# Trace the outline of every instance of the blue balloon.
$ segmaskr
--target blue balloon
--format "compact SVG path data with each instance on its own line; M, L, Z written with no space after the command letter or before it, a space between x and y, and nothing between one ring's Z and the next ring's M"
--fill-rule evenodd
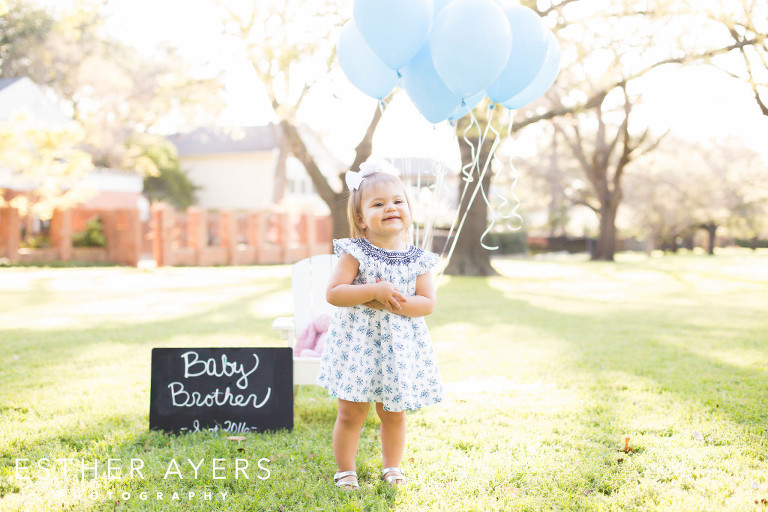
M403 87L410 98L421 114L432 123L437 123L447 118L460 103L460 99L453 94L442 81L433 66L429 44L424 44L422 48L402 71L402 81Z
M355 0L353 6L353 18L361 34L369 46L382 62L394 70L398 70L406 66L426 41L432 27L433 7L432 0Z
M502 103L522 91L532 82L544 65L547 54L547 32L538 14L529 8L517 5L508 7L503 10L510 24L513 36L513 42L509 58L499 77L490 85L486 89L489 98L496 103Z
M433 0L433 19L437 17L438 13L447 5L453 1L454 0Z
M381 99L388 95L395 86L398 80L397 72L388 67L380 61L364 41L352 19L343 28L337 44L337 56L342 69L351 83L365 94L374 98Z
M493 0L453 0L441 10L434 22L430 36L430 45L434 66L442 80L452 92L461 98L467 98L483 90L497 78L503 69L508 59L512 44L512 36L510 26L500 6Z
M502 103L506 107L510 109L518 109L523 107L530 103L546 92L554 82L559 72L560 66L561 53L558 41L552 32L548 30L547 32L548 50L547 57L541 71L531 83L523 91Z
M458 120L466 115L477 106L477 105L485 96L485 91L481 91L471 97L464 100L462 105L461 103L447 118L452 121Z

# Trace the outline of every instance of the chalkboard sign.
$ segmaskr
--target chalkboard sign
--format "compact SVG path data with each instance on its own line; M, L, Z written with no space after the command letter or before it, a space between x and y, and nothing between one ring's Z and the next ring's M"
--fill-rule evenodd
M154 348L152 352L149 428L173 432L190 432L222 429L234 433L257 432L293 428L293 357L291 348Z

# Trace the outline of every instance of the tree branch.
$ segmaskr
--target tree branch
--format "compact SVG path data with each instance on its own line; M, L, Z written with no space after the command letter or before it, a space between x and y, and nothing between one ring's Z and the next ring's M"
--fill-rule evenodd
M575 2L579 0L562 0L560 3L552 5L548 8L543 10L540 10L537 8L534 9L540 17L545 17L550 13L554 11L558 11L559 12L561 8L570 3Z
M382 116L384 108L383 104L386 104L391 95L385 99L385 101L376 108L373 116L364 136L355 148L355 159L349 169L359 169L359 166L369 158L372 152L372 141L375 130Z
M570 106L553 109L541 114L531 116L523 120L512 124L511 130L516 131L537 122L582 112L586 110L592 105L598 102L612 90L626 84L630 81L639 78L658 67L669 64L681 64L710 58L717 55L727 53L733 50L764 43L768 36L762 35L751 39L737 42L733 44L694 55L661 60L633 74L595 92L587 101Z
M337 193L331 188L315 161L314 157L310 154L296 128L288 119L282 119L279 124L284 136L290 152L302 163L310 177L317 191L318 195L328 204L332 204Z

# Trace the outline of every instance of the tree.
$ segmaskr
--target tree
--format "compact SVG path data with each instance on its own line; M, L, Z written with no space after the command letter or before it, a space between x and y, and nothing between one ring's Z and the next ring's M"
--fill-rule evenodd
M535 147L522 148L523 144L518 143L500 148L496 158L501 155L502 167L515 168L519 178L516 185L516 196L524 199L520 204L520 211L524 218L525 231L545 231L551 237L585 234L587 227L577 212L585 207L584 202L596 202L594 195L584 182L583 172L567 146L563 142L563 138L554 127L554 123L546 122L526 129L526 140L535 141ZM503 182L508 173L498 173L493 177L496 182ZM580 223L578 232L574 231L576 221ZM526 149L520 153L516 148ZM545 217L540 212L547 212Z
M763 228L761 222L768 207L768 190L762 185L768 177L768 167L759 155L736 140L729 138L694 142L676 137L670 137L663 141L655 151L638 162L639 172L627 176L628 184L627 206L633 223L646 230L645 236L655 243L648 250L656 247L675 250L681 237L692 249L693 235L700 229L705 229L708 235L706 248L709 254L714 254L715 237L720 227L727 227L732 233L752 238L757 237Z
M713 59L713 64L726 73L748 84L752 91L754 99L762 115L768 116L768 47L765 37L768 32L768 4L760 0L746 0L739 2L721 2L718 9L708 8L703 10L703 14L712 22L725 28L734 44L738 46L738 59ZM677 8L683 12L702 12L700 3L690 0L675 3ZM753 44L742 44L750 41L757 41Z
M3 76L27 76L37 83L55 92L71 115L85 130L84 144L96 164L101 166L144 171L148 162L135 156L141 152L125 144L132 134L151 132L168 115L177 115L189 120L210 116L210 112L220 109L222 103L218 93L222 87L217 78L195 78L189 65L182 60L173 48L162 48L152 57L141 55L136 49L104 34L104 17L96 2L81 2L70 8L53 12L36 7L30 3L13 1L6 17L1 18L3 33L0 42L1 69Z
M764 34L735 42L728 41L717 47L702 47L699 39L693 38L685 23L677 23L674 33L663 40L655 41L654 34L670 32L667 4L663 2L636 3L628 0L612 4L610 9L576 0L561 0L557 2L523 2L538 11L557 32L562 45L567 49L568 60L563 64L559 87L549 96L554 102L540 101L518 113L512 126L513 133L535 123L567 115L587 113L593 116L613 108L614 104L605 104L606 98L619 98L617 104L631 107L635 99L631 94L631 83L656 68L710 59L718 55L763 43ZM315 83L332 68L337 30L344 21L343 4L337 1L314 2L300 1L287 3L270 0L250 3L240 11L227 2L218 1L225 15L226 30L240 46L261 79L279 119L286 146L305 166L319 194L331 209L335 237L347 235L343 204L346 191L334 189L320 171L316 161L307 149L297 129L300 107ZM612 190L610 196L605 195L603 248L599 252L600 258L613 259L615 224L611 223L621 199L620 190ZM457 267L468 273L486 271L490 255L476 253L468 243L459 243L453 255ZM370 156L372 135L381 116L377 108L357 148L351 170ZM626 166L637 149L637 140L621 135L613 148L621 151L617 161L628 160L621 165L618 186ZM484 226L488 212L480 200L468 215L467 226ZM309 17L314 19L311 33L306 33L303 24ZM602 138L607 149L611 144L607 138ZM595 65L599 76L593 79ZM691 38L696 44L685 44Z
M495 137L491 136L481 137L476 129L471 133L467 133L467 143L462 137L459 142L462 167L467 174L459 182L459 193L460 201L458 207L459 221L464 224L459 231L454 231L456 240L454 252L444 273L452 275L488 276L497 274L490 262L489 251L482 247L478 240L481 234L486 230L488 210L487 205L479 192L481 189L487 192L490 188L492 174L490 170L493 160L492 150L494 146ZM467 187L466 180L471 180ZM463 130L461 124L458 130ZM447 240L449 244L454 242Z
M29 118L19 117L10 121L0 122L0 170L8 170L13 180L21 184L26 191L13 195L7 190L0 190L0 205L8 204L19 210L22 216L32 213L42 220L50 220L55 209L66 209L88 198L93 192L83 186L80 180L93 167L89 155L78 148L82 141L83 133L74 123L69 127L53 128L42 126Z
M55 23L54 19L47 10L30 3L11 0L4 15L0 15L0 77L5 78L25 75L26 71L32 64L34 56L29 50L38 46L38 45L50 32Z
M606 117L612 113L606 106L608 95L600 98L592 108L597 122L591 141L588 143L578 120L575 116L566 117L570 130L561 125L566 124L559 119L554 125L567 143L595 192L596 203L582 197L580 202L594 211L598 217L600 224L597 240L591 256L594 260L613 260L616 249L616 220L619 206L623 196L622 182L627 166L645 143L649 133L648 128L639 136L630 135L630 118L633 102L628 93L626 85L622 85L620 89L623 94L623 104L619 115L620 123L611 135ZM643 149L648 151L658 144L658 140Z
M310 153L300 134L298 115L305 98L315 83L331 71L335 55L335 44L339 30L344 20L342 15L344 3L337 0L283 2L275 0L246 2L240 10L228 2L218 0L224 16L225 32L238 46L255 70L278 117L285 153L290 153L302 163L309 175L317 192L330 209L332 220L332 237L340 238L349 236L346 209L347 188L342 178L342 189L335 190L321 171L314 155ZM366 130L355 149L355 158L348 169L356 169L371 155L373 135L383 111L376 107ZM277 175L276 181L284 183L284 176ZM284 173L284 165L277 168Z
M180 166L177 152L173 144L163 138L152 136L145 135L134 137L131 142L131 146L143 148L142 155L152 161L158 172L144 176L144 194L151 202L158 201L164 201L174 206L178 209L184 209L196 203L195 193L200 187L194 184Z
M548 96L551 103L548 109L540 100L524 112L524 118L512 124L513 132L540 121L571 115L572 123L577 115L586 118L578 122L594 125L594 148L590 153L579 149L576 142L585 140L581 134L571 133L570 146L577 158L583 157L581 164L593 193L599 200L599 205L592 205L601 223L595 259L613 260L616 232L615 219L622 197L621 181L627 166L642 143L648 139L648 131L634 136L629 130L629 111L637 101L636 92L629 94L637 80L657 68L706 61L749 47L765 44L765 34L759 34L733 42L721 38L721 46L707 46L691 32L690 26L700 27L704 16L692 5L678 9L675 5L664 2L651 2L644 6L631 2L623 2L604 12L597 7L580 2L581 11L577 14L566 7L558 17L558 36L562 45L573 50L572 60L564 62L557 86ZM625 106L616 111L625 120L615 119L612 125L619 128L614 139L606 138L607 122L600 117L620 102ZM664 40L656 41L652 34L665 34ZM712 36L711 23L705 34ZM653 149L651 143L645 150Z

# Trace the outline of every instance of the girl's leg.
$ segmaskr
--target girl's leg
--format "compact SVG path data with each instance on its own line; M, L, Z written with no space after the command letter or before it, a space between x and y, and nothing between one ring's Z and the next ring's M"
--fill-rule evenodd
M335 459L337 463L338 472L355 471L355 459L357 451L361 427L368 414L369 404L365 402L352 402L338 399L338 413L333 432L333 448ZM350 476L342 478L341 481L354 479Z
M405 411L394 412L384 410L382 403L376 403L376 410L381 422L382 463L384 468L393 467L399 467L404 452L406 436L406 415Z

